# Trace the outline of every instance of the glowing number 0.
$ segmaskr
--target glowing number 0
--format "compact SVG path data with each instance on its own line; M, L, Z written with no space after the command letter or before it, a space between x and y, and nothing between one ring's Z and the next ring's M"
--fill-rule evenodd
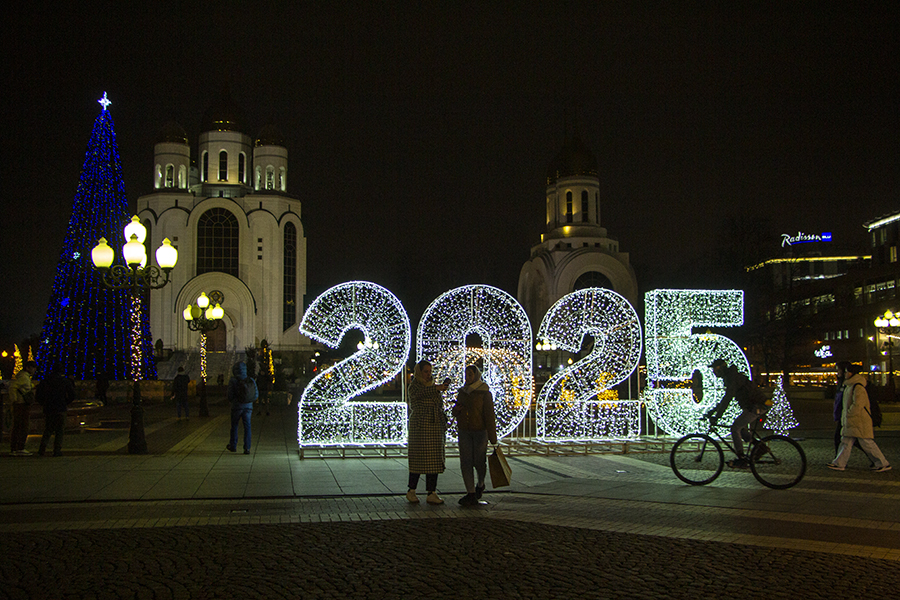
M411 326L406 312L399 300L385 288L369 282L349 282L331 288L316 299L305 314L300 325L300 332L335 349L348 330L357 328L363 332L366 340L363 348L315 377L305 389L299 403L298 441L301 445L378 444L404 444L406 437L406 404L402 402L349 402L352 398L391 380L401 370L409 355Z
M605 397L605 392L627 378L637 366L641 353L641 327L635 310L625 298L608 289L592 288L575 291L563 297L544 315L538 338L569 352L578 353L586 334L594 336L594 346L589 355L550 378L542 389L537 402L537 438L547 440L579 440L635 438L640 435L640 402Z
M723 382L714 376L708 366L715 358L724 358L729 365L736 365L738 370L750 376L749 363L739 346L729 338L715 334L692 334L692 327L716 327L737 326L743 324L743 292L736 290L719 291L705 290L655 290L645 294L645 330L646 358L649 387L644 397L649 412L658 427L671 434L682 435L703 429L701 415L717 404L724 394ZM699 370L703 376L704 390L702 402L696 402L690 389L670 387L666 389L666 381L683 383L692 377L693 370ZM739 412L733 401L720 423L730 424Z
M502 290L484 285L470 285L457 288L441 295L427 309L420 322L417 335L417 360L428 360L432 362L434 379L439 382L449 376L453 382L444 395L445 410L453 403L457 389L464 384L464 370L467 365L483 360L483 379L490 387L494 400L498 437L505 437L525 418L532 396L531 330L526 313L514 298ZM466 348L465 339L470 333L477 333L482 339L483 348ZM447 433L448 438L455 439L456 423L452 421Z

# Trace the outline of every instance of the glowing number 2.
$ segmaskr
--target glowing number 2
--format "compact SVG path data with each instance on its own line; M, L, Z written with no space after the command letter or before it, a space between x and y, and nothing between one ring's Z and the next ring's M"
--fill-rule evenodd
M543 387L537 401L537 438L547 440L575 440L636 438L640 433L640 402L605 397L608 390L627 378L637 366L641 353L641 327L635 310L626 299L611 290L592 288L575 291L563 297L544 316L537 338L569 352L578 353L586 334L594 336L594 346L589 355L551 377Z
M717 404L724 394L723 382L714 376L708 366L714 359L723 358L728 364L737 366L738 370L750 376L749 363L739 346L729 338L716 334L692 334L692 327L718 327L737 326L743 324L743 292L738 290L672 290L662 289L645 293L645 332L646 358L649 387L644 397L649 413L658 427L671 434L682 435L701 430L701 415ZM696 402L690 389L666 387L666 382L684 382L691 378L694 370L699 370L703 376L704 390L702 402ZM736 403L732 402L720 423L731 423L737 415Z
M450 376L452 385L444 394L445 409L453 402L456 392L464 383L464 370L467 365L483 360L483 379L490 387L494 400L498 438L503 437L512 431L526 415L532 395L531 330L527 315L517 301L504 291L485 285L468 285L444 293L429 306L419 324L417 338L417 360L428 360L432 363L435 382ZM475 332L482 338L483 348L466 348L466 336ZM455 439L455 422L451 422L447 435Z
M406 443L406 404L402 402L350 402L352 398L391 380L401 370L409 355L411 329L407 313L398 299L386 289L373 283L356 281L345 283L331 288L316 299L305 314L300 326L300 332L335 349L348 330L359 329L364 333L366 341L362 349L316 376L305 389L299 403L298 442L302 445L330 445L366 443L395 444Z

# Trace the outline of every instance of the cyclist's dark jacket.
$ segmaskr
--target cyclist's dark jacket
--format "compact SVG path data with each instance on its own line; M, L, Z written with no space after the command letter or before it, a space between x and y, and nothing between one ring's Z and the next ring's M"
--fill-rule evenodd
M739 407L744 411L752 409L765 407L767 399L764 393L743 374L739 372L736 366L732 365L726 369L723 378L725 385L725 394L714 410L715 415L722 415L732 399L737 400Z

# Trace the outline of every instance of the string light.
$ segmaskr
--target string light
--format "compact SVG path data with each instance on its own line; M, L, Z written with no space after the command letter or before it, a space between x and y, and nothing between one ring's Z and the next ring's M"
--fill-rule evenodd
M702 415L714 407L724 395L724 385L721 379L715 377L708 365L720 357L751 378L749 363L739 346L729 338L716 334L692 334L692 327L731 327L743 324L743 292L739 290L683 290L661 289L645 293L645 351L649 386L642 397L656 426L668 433L679 436L707 429ZM697 369L703 377L703 399L696 398L691 390L682 387ZM736 402L732 402L719 422L723 431L738 415L739 409Z
M772 406L768 412L763 426L768 429L772 430L778 434L787 436L789 430L798 426L799 424L795 418L791 407L783 387L783 375L778 375L772 400Z
M575 291L565 296L553 305L543 318L538 335L543 347L556 347L571 353L580 352L585 335L594 337L593 348L587 356L552 376L542 388L537 404L537 438L545 441L626 439L640 436L640 405L639 401L621 400L611 388L628 378L637 366L642 350L641 327L636 311L625 298L613 291L600 288L589 288Z
M355 281L335 286L318 297L306 312L300 325L301 333L332 348L337 348L346 333L352 329L359 329L372 343L317 375L304 390L299 405L298 441L300 445L331 445L404 444L406 439L407 415L405 402L377 402L351 401L356 397L393 379L401 370L409 354L411 327L406 311L399 300L388 290L374 283Z
M464 371L466 366L481 361L482 378L489 386L493 396L498 438L506 437L526 416L533 393L531 327L525 311L513 297L500 289L485 285L468 285L445 292L430 304L423 315L417 331L417 361L426 360L432 362L434 381L442 381L449 376L452 385L442 394L446 410L454 404L457 390L465 383ZM482 348L466 348L466 336L475 333L482 339ZM451 422L447 435L452 439L456 436L455 422Z

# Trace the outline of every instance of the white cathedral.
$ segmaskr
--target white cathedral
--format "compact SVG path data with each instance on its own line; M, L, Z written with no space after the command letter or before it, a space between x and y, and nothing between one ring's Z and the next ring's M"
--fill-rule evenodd
M299 333L306 290L306 244L299 200L288 194L288 155L282 138L275 128L268 124L254 140L246 134L242 113L227 96L205 114L198 142L196 164L192 163L191 146L184 129L174 121L167 124L155 148L153 174L154 191L137 199L138 216L148 231L148 247L155 248L167 237L179 252L178 265L171 271L171 283L151 294L150 319L154 341L161 340L164 348L181 351L196 348L199 334L189 330L181 314L203 292L224 294L224 317L218 328L208 335L207 348L212 351L240 351L265 339L273 350L299 350L308 347L309 341Z
M571 292L589 287L600 287L613 290L627 299L633 306L637 306L638 294L637 280L627 253L620 251L618 240L608 235L607 229L601 226L601 205L597 160L578 135L574 134L568 138L548 169L546 195L546 233L541 235L541 243L532 247L530 258L523 266L520 272L517 295L536 331L548 309L561 298Z

